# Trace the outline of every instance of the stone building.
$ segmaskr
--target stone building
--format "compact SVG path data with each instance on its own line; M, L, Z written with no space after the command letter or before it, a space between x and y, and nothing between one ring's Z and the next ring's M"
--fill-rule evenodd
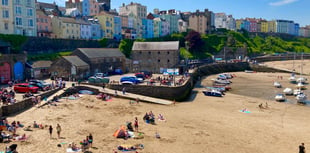
M179 43L178 41L169 41L165 42L134 42L134 44L132 50L133 72L144 71L150 71L154 73L159 73L160 69L173 68L177 68L179 65L180 58Z
M113 71L117 69L122 69L120 70L125 71L126 69L125 64L126 66L126 58L124 54L117 48L77 48L72 54L77 56L84 61L90 65L90 71L91 75L100 72L105 73Z
M33 64L31 66L31 77L37 79L42 79L48 77L49 77L50 73L49 74L49 69L52 63L52 61L45 60L41 60L39 61L33 62Z
M205 9L204 12L201 12L198 10L190 15L189 20L189 26L188 28L196 31L202 34L207 34L211 32L212 30L212 13L214 12L207 10L209 9Z
M61 77L66 80L76 79L84 79L89 76L89 72L90 66L82 60L77 56L64 56L53 62L50 68L51 75L57 77Z

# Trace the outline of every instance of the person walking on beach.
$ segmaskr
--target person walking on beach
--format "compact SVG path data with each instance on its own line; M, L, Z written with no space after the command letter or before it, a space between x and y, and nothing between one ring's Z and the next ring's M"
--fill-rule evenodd
M124 86L122 90L123 94L124 96L126 92L126 88Z
M61 127L58 123L56 129L57 130L58 140L60 138L61 128Z
M135 117L134 126L136 132L138 132L138 125L139 127L138 123L138 119L139 118Z
M51 124L49 127L50 138L52 138L52 136L53 128Z
M301 145L299 145L299 153L306 153L304 143L301 143Z

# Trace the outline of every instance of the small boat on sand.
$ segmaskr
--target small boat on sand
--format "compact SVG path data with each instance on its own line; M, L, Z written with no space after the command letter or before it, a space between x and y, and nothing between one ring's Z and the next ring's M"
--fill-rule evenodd
M205 96L210 96L219 97L223 97L223 96L222 92L221 92L217 90L205 90L201 91L203 92Z
M286 99L285 95L281 93L280 93L275 96L275 100L279 102L284 102Z
M285 88L283 91L285 95L293 95L294 91L290 88Z
M298 103L306 103L307 97L307 95L303 93L301 93L297 95L296 98Z
M274 82L274 87L279 88L283 87L282 86L279 82Z

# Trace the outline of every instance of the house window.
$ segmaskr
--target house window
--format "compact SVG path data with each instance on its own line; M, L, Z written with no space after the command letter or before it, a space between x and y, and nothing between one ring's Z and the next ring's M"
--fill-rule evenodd
M7 30L10 29L8 27L8 23L4 23L4 27L6 31Z
M22 25L22 18L18 17L16 17L16 25Z
M16 15L21 15L22 13L21 7L17 6L16 7L16 13L15 11Z
M160 54L160 52L157 53Z
M31 0L27 0L27 5L31 5Z
M168 54L170 54L169 50L167 53Z
M150 50L148 53L151 55L151 54Z
M169 63L170 61L168 58L167 62Z
M140 54L142 54L141 50L139 53Z
M20 0L16 0L16 4L19 5L20 5Z
M160 61L160 59L158 59L158 64Z
M3 15L3 18L9 18L9 10L4 10L2 11Z
M8 6L8 0L2 0L2 5Z
M28 25L29 27L33 27L33 19L29 19L28 21Z
M27 16L33 16L33 10L31 9L27 9Z

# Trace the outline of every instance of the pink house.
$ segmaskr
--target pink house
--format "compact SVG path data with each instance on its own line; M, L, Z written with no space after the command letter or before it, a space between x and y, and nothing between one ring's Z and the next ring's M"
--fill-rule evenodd
M94 16L99 14L99 3L95 0L89 0L89 5L90 3L89 7L90 6L89 10L90 8L90 16Z
M37 36L40 37L52 37L52 22L50 17L45 14L42 10L36 10L36 14L37 18L36 20L37 30Z
M246 21L247 19L250 23L249 33L250 32L257 32L257 26L258 20L254 18L246 18Z

